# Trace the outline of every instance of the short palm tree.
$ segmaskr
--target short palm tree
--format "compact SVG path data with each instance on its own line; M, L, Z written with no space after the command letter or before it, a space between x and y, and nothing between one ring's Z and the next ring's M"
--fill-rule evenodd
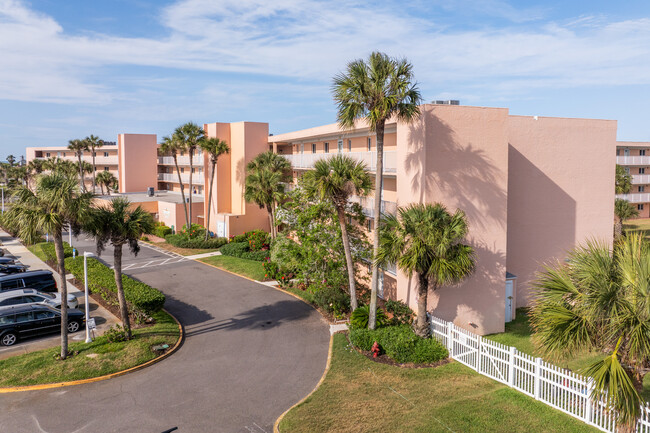
M218 138L211 137L209 138L205 138L200 144L201 149L209 156L210 162L210 178L208 198L207 209L207 214L205 236L205 240L207 240L209 235L211 208L213 188L213 184L216 172L216 167L218 159L220 155L229 153L230 149L226 142Z
M626 194L630 192L632 185L632 178L630 174L626 171L625 167L616 164L615 189L615 194Z
M189 176L189 222L186 229L190 230L192 219L192 208L193 186L192 180L193 174L193 157L196 150L205 137L203 128L193 122L189 122L176 128L174 132L174 137L182 146L182 148L188 152L190 169Z
M11 154L7 156L6 160L9 164L10 167L13 167L15 163L16 159L14 155Z
M615 226L614 234L615 238L619 238L623 232L623 222L628 219L633 218L639 215L638 210L631 203L626 200L617 198L615 201L615 215L617 219Z
M184 184L182 180L178 163L178 155L183 149L183 145L175 135L163 137L162 141L159 145L160 152L164 155L170 155L173 159L177 175L185 214L186 227L190 227L190 223L187 205L184 192Z
M74 140L69 140L68 149L73 151L78 160L77 170L78 168L80 187L81 191L86 192L84 177L83 167L82 160L83 152L89 150L87 144L84 140L76 139L72 139Z
M97 184L99 185L101 190L101 194L104 195L104 189L105 187L109 196L112 189L115 189L118 181L114 174L109 171L101 171L97 174L96 179Z
M550 356L571 356L578 351L587 350L602 354L601 358L581 372L593 378L595 398L603 398L616 417L619 431L634 432L643 402L638 392L642 389L643 378L650 363L650 243L638 232L616 240L613 247L606 242L591 240L573 250L566 260L547 267L539 276L535 283L535 296L530 314L534 335L541 349Z
M100 148L104 145L104 141L98 137L91 134L91 135L85 138L84 140L87 146L91 153L92 159L92 190L95 194L96 184L96 166L95 162L96 154L96 149Z
M374 228L380 227L383 180L383 151L385 122L392 117L396 117L399 121L409 123L418 118L420 113L419 107L421 96L414 79L412 65L404 59L400 60L393 59L383 53L373 52L367 62L360 59L348 63L346 72L334 77L332 91L338 107L337 119L341 127L346 129L353 128L358 119L366 119L372 132L376 133L376 149L377 157L375 181ZM371 286L371 292L369 324L371 329L375 329L378 282L378 267L373 263ZM379 233L376 229L373 236L373 253L376 258L379 248Z
M59 172L38 176L34 192L26 187L19 187L15 194L15 203L5 215L9 224L17 229L18 236L26 243L33 243L43 233L50 233L53 237L61 284L60 288L61 299L67 299L67 290L62 229L71 226L74 234L78 234L81 224L88 216L92 197L91 193L80 193L76 179ZM68 353L67 326L67 303L63 302L61 308L61 358L65 359Z
M316 162L313 170L307 171L303 177L303 184L308 195L312 197L316 197L320 200L328 200L332 202L336 210L341 230L341 235L345 253L349 284L351 308L354 312L358 305L356 295L354 263L352 257L346 219L346 209L350 195L365 196L372 190L372 179L366 169L365 164L349 157L338 154L328 159L323 159Z
M246 170L247 174L245 182L245 188L244 197L246 201L257 204L261 208L266 208L269 215L271 237L275 238L277 234L277 227L275 217L275 212L278 202L284 199L285 185L291 178L291 165L287 158L269 151L258 155L253 160L248 163Z
M153 217L140 206L133 209L128 199L121 197L111 199L110 203L93 209L92 215L84 229L95 236L98 255L104 250L106 243L111 243L113 247L113 258L114 276L116 285L121 318L128 339L131 339L131 329L128 309L125 297L122 280L122 247L127 243L130 251L136 255L139 251L138 239L145 233L150 233L154 227Z
M418 304L416 326L416 333L422 337L428 337L430 333L427 316L427 304L429 287L431 284L434 291L442 286L459 282L473 271L475 264L475 255L472 247L463 243L468 233L468 226L464 211L458 210L451 215L442 204L412 204L406 207L399 207L396 215L385 215L380 230L380 246L376 260L378 266L393 263L410 277L417 273L418 283Z

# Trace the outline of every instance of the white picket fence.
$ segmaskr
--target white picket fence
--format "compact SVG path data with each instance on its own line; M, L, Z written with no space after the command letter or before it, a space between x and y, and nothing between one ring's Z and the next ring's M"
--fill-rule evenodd
M508 346L489 340L441 319L431 316L431 325L432 333L448 350L451 358L475 370L479 373L503 383L548 405L583 421L605 432L615 432L615 421L603 402L591 399L591 379L561 368L519 351L514 347ZM650 433L650 405L644 407L636 431L640 433Z

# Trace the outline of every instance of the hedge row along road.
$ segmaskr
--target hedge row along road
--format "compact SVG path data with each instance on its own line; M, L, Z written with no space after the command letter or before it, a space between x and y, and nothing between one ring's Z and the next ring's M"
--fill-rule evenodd
M194 261L188 260L167 265L133 269L125 273L163 291L167 297L165 308L185 326L186 340L180 350L169 358L144 370L103 382L50 390L0 394L0 424L4 432L113 432L134 431L154 433L177 427L179 432L272 432L273 423L279 415L310 392L318 382L326 365L329 340L328 326L317 312L299 300L270 288ZM122 266L164 258L162 253L143 246L137 258L125 252ZM80 238L74 245L82 251L94 251L93 244ZM110 245L100 259L110 265L113 258Z

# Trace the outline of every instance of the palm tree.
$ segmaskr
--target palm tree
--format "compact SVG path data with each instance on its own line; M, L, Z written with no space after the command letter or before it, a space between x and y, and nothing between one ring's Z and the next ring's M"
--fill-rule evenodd
M83 152L89 150L87 143L83 140L77 139L69 140L68 149L72 150L78 159L78 163L77 168L79 170L80 186L81 191L85 192L86 191L84 179L83 168L82 160Z
M104 145L104 141L98 137L91 134L91 135L85 138L84 140L88 148L90 149L92 157L92 190L94 194L96 185L96 166L95 162L96 154L96 149L100 148Z
M350 195L366 196L372 188L372 178L368 173L364 163L339 154L327 159L323 159L316 162L313 170L307 171L303 177L303 184L309 197L316 197L320 200L328 200L332 202L336 210L341 230L341 236L345 254L349 283L351 311L355 311L358 305L356 295L354 263L352 257L346 219L346 209Z
M615 234L614 232L615 239L620 237L623 232L623 222L628 219L638 216L639 214L638 210L629 202L626 200L617 198L615 201L615 215L617 219L615 226Z
M145 233L150 233L154 227L153 217L140 206L132 210L129 200L123 197L118 197L111 200L109 204L94 209L85 230L95 236L98 256L103 251L108 241L113 245L113 258L114 276L117 290L120 313L123 326L127 334L127 339L131 339L131 330L128 309L124 293L122 278L122 247L127 243L131 252L136 255L139 251L138 239Z
M290 180L291 176L291 164L286 158L270 151L260 154L248 163L246 170L247 174L245 182L245 188L244 197L246 201L257 204L261 208L266 208L269 215L271 233L271 237L275 239L277 232L275 218L275 210L279 201L284 198L284 184Z
M67 290L62 231L64 227L71 227L75 235L79 233L80 222L85 220L88 214L92 197L92 193L79 193L76 179L59 172L49 174L38 177L34 192L26 187L19 187L15 194L15 202L6 214L9 224L17 229L18 236L26 243L30 243L39 238L41 233L48 233L53 236L61 284L60 289L61 299L67 299ZM67 304L63 302L61 308L61 358L65 359L68 353L67 326Z
M608 242L591 240L573 250L566 260L547 267L534 283L535 295L530 314L534 335L543 351L550 356L571 356L582 349L601 354L601 358L582 370L584 374L593 378L594 388L593 397L604 400L617 418L618 431L634 432L643 401L639 393L642 388L646 367L650 362L650 311L648 307L650 280L650 244L639 232L617 239L612 248Z
M616 164L615 189L615 194L626 194L630 192L632 185L632 178L630 174L626 171L625 167Z
M213 187L213 183L215 176L217 162L220 155L229 153L229 147L226 142L217 138L206 138L199 144L202 150L209 155L210 161L210 178L208 199L207 208L207 214L205 235L205 239L207 241L209 234L211 207Z
M14 155L11 154L7 156L6 160L9 164L10 167L13 167L16 159Z
M192 203L193 189L192 178L193 172L193 157L196 150L205 137L203 128L193 122L189 122L176 128L174 132L174 136L182 145L183 149L188 150L190 168L189 179L189 222L186 229L190 230L192 221Z
M186 227L190 228L190 223L187 205L184 192L184 184L182 180L178 163L178 155L183 149L182 143L174 136L171 137L165 136L160 144L160 152L164 155L170 155L173 159L180 187L183 205L185 213Z
M96 179L97 184L99 184L101 190L101 194L104 195L104 186L106 189L109 196L111 189L114 189L117 184L117 178L111 172L107 171L101 171L97 174Z
M475 264L474 252L472 247L463 243L468 231L467 221L463 211L457 210L452 216L443 205L439 204L412 204L406 207L399 207L397 215L385 215L380 230L380 246L376 259L376 265L385 265L393 262L410 277L415 273L418 278L418 307L416 325L416 333L422 337L427 337L429 333L427 314L427 304L429 285L433 285L433 292L442 286L459 282L473 271Z
M420 112L419 107L421 96L414 79L412 65L404 59L400 60L393 59L382 53L373 52L366 63L362 58L348 63L346 72L335 76L332 89L338 108L337 118L340 126L346 129L353 128L358 119L366 119L376 136L376 150L377 156L375 184L373 254L376 258L379 248L379 230L381 218L381 206L383 183L383 149L385 124L388 119L394 116L401 122L410 122L418 118ZM376 323L376 316L378 277L378 266L373 262L372 274L369 327L374 330Z

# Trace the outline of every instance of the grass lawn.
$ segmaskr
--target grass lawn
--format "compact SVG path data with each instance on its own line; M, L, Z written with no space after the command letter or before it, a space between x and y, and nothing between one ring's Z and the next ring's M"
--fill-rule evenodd
M646 236L650 236L650 219L638 219L630 220L626 221L623 225L625 232L633 232L640 231L644 232Z
M345 432L349 433L372 432L511 432L594 432L599 431L591 427L497 382L480 375L460 364L454 362L437 368L407 369L376 363L350 349L345 335L338 334L334 336L332 364L325 380L317 391L304 402L289 412L280 423L281 433L302 432Z
M203 249L183 248L177 247L165 242L153 243L155 242L146 242L149 244L166 250L172 252L185 256L189 256L199 254L201 254L218 251L218 249Z
M41 260L46 263L46 257L42 250L40 242L36 244L29 246L27 246L27 249L34 254Z
M0 361L0 387L21 386L77 380L101 376L134 367L159 356L151 350L152 345L166 344L173 346L179 338L179 329L173 318L165 312L161 311L153 315L156 321L154 326L132 330L135 338L127 342L108 343L105 337L98 337L91 343L70 343L70 351L80 352L64 361L55 360L55 355L60 353L60 347L43 350L10 358Z
M217 267L255 280L262 281L267 280L263 266L263 262L254 261L230 256L221 255L217 256L212 256L198 260Z

